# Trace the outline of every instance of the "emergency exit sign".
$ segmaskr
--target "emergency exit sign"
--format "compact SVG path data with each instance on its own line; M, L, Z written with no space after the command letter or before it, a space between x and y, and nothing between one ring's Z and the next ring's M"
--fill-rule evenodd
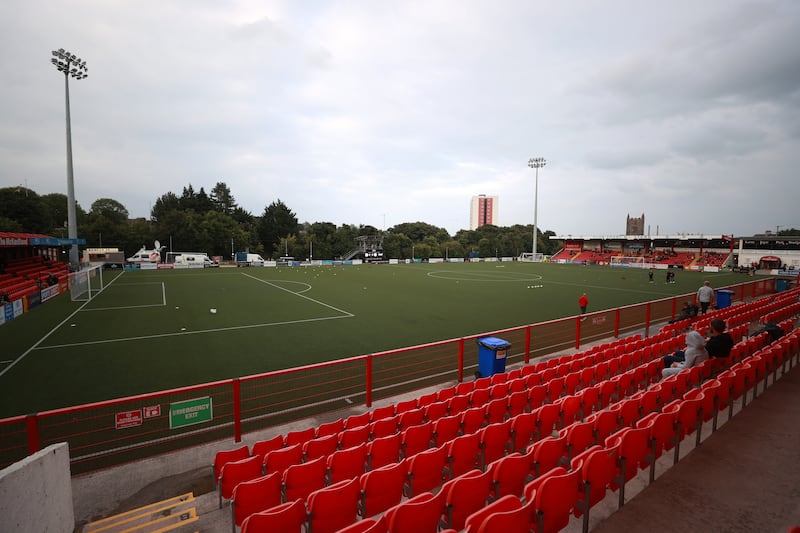
M203 397L179 402L171 403L169 410L170 429L175 429L187 426L210 421L213 419L212 397Z

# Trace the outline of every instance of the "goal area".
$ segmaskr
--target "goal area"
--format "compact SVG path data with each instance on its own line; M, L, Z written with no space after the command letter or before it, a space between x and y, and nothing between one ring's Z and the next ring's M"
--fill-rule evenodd
M70 274L69 278L71 301L89 301L104 288L103 277L103 265L93 266Z
M642 268L649 266L645 262L645 258L642 256L615 256L611 257L610 266L615 267Z

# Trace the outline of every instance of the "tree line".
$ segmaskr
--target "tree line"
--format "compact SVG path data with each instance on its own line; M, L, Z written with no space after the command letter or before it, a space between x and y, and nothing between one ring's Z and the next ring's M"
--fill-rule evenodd
M329 222L299 222L295 213L280 199L271 202L258 217L238 206L230 189L224 182L219 182L207 193L202 186L198 191L189 183L179 195L170 191L157 198L152 207L149 220L144 218L130 219L128 211L121 202L110 198L99 198L92 203L88 211L76 204L78 236L87 240L86 247L118 247L130 256L143 246L150 248L156 239L173 251L196 251L229 259L233 252L244 251L260 254L266 258L288 255L300 259L318 259L338 259L356 247L356 237L383 235L384 256L399 259L441 257L457 258L517 256L532 249L532 225L517 225L506 227L487 225L474 230L461 230L451 236L447 230L421 221L401 223L383 231L369 225L336 224ZM40 195L27 187L0 188L0 231L39 233L55 237L67 237L67 196L60 193ZM548 238L556 233L537 228L537 251L546 254L556 253L560 245Z

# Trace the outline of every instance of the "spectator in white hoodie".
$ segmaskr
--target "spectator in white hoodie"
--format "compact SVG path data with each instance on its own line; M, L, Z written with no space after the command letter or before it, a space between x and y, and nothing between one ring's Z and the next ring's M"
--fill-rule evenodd
M685 357L684 362L675 362L668 368L662 369L662 377L667 377L678 373L681 371L698 365L709 358L709 356L705 348L705 340L701 334L695 331L692 331L687 334L685 339L686 343L686 347L684 351Z

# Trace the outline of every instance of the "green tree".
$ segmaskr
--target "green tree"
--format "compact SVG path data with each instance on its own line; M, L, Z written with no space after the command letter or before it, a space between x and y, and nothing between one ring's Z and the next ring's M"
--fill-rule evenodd
M24 227L17 221L4 216L0 216L0 232L24 232Z
M162 219L168 213L172 211L181 209L180 199L172 192L167 192L157 199L151 211L151 216L153 220L158 221Z
M36 192L21 186L9 187L0 189L0 212L5 217L14 221L23 227L24 231L36 233L46 233L53 229L51 220L45 210L45 206Z
M215 210L231 216L238 207L228 186L223 182L219 182L211 189L210 198Z
M413 243L409 237L402 233L396 232L391 232L384 238L383 247L385 256L391 258L406 259L410 259L412 250L411 248Z
M298 230L298 221L294 213L279 199L266 207L258 225L258 234L267 254L270 255L279 250L279 246L284 238L296 233ZM284 253L284 248L280 248L280 254Z
M67 195L60 193L52 193L40 196L47 218L47 224L51 229L46 232L54 236L60 236L61 232L66 232L68 217L67 209L68 205L68 200Z

